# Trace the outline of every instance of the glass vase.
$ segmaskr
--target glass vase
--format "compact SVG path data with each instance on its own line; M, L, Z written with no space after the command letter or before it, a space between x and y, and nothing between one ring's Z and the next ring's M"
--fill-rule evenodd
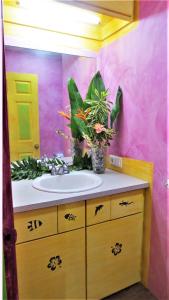
M84 146L84 141L80 141L77 139L73 139L72 142L71 146L72 158L74 162L74 158L77 157L82 157Z
M91 148L92 160L92 165L94 173L101 174L105 172L106 155L106 149L108 149L104 146L94 146Z

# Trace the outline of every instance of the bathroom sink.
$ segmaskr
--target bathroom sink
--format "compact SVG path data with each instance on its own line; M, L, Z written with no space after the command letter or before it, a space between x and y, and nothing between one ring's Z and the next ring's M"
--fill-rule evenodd
M32 186L37 189L43 191L57 193L73 193L80 192L96 188L102 184L102 180L99 176L94 174L86 173L83 171L73 171L69 173L70 174L51 176L52 175L47 175L37 178L33 181Z

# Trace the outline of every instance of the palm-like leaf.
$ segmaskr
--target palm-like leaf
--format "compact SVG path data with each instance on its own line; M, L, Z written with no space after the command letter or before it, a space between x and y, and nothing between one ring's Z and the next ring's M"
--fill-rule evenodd
M110 124L112 129L113 125L114 122L117 118L120 112L122 103L122 99L123 93L122 95L122 90L119 86L118 89L116 97L116 101L114 107L112 109L110 116Z
M102 94L100 93L106 90L105 87L102 77L99 71L94 75L94 77L92 79L88 89L88 91L86 95L86 99L89 99L98 100L98 96L95 92L95 90L97 90L100 96Z
M68 90L70 102L71 110L71 122L70 126L72 134L72 137L75 138L80 139L78 140L83 140L83 138L80 131L78 127L74 121L73 116L81 109L83 109L83 101L78 89L75 82L71 77L68 81Z

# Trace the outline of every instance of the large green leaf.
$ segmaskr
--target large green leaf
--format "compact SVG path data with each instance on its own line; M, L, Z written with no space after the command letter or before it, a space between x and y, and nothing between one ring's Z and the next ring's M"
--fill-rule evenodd
M88 91L86 95L86 99L89 99L98 100L98 96L96 95L95 90L97 90L99 94L100 95L102 91L105 91L106 90L105 87L102 77L99 71L94 75L94 76L91 81L89 86Z
M112 109L110 116L110 124L112 129L113 125L114 122L117 118L121 110L122 100L123 92L122 94L122 90L119 85L116 97L116 101L114 107Z
M84 121L76 117L72 117L74 125L75 123L76 125L79 129L79 131L81 132L81 136L84 132L84 134L88 135L89 131L88 133L88 129L87 126Z
M74 80L71 77L68 81L68 90L70 102L71 112L71 122L70 126L72 134L72 137L75 138L80 139L78 140L83 140L82 134L77 125L74 121L73 115L74 116L77 112L78 114L79 109L83 109L83 101L76 84Z
M76 84L74 80L71 77L68 81L68 90L70 102L71 109L71 113L74 114L78 112L78 110L83 108L83 101Z
M78 125L73 116L71 118L70 128L71 128L72 137L78 139L80 141L84 140L83 139L81 131Z

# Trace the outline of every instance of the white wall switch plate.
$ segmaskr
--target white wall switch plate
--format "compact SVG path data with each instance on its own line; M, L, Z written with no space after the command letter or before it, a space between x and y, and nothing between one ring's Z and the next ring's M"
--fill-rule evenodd
M122 168L122 157L117 156L113 155L110 155L110 161L112 165L117 167Z

